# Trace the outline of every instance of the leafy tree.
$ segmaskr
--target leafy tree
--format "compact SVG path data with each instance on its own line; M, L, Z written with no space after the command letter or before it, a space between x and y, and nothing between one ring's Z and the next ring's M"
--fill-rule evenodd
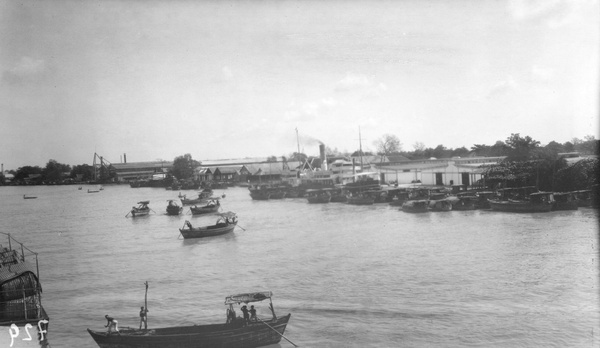
M444 146L440 144L435 148L428 148L424 150L424 154L425 158L446 158L451 157L452 152L453 151L448 149Z
M588 189L599 182L600 178L600 159L596 158L590 158L586 159L583 159L569 166L566 166L557 171L555 183L555 191L560 192L564 192Z
M42 174L43 169L38 166L25 166L17 169L17 171L15 175L15 181L24 181L24 179L29 177L31 175L38 174ZM42 178L38 179L41 183Z
M475 155L480 156L488 156L491 150L490 151L490 146L483 144L473 144L475 145L471 146L471 150Z
M504 161L486 168L484 174L487 183L493 187L499 183L508 187L534 186L543 191L555 191L555 173L567 166L565 159L545 158L540 158L536 160L520 161Z
M572 142L568 141L563 144L564 151L567 152L573 152L577 150L575 150L575 146Z
M548 153L554 155L555 157L559 155L557 154L560 153L566 152L565 150L565 146L555 141L550 141L545 147L544 145L544 150Z
M468 156L469 152L469 150L465 147L464 146L462 147L451 150L451 156L454 157L463 157Z
M79 177L80 176L82 181L88 181L93 179L94 170L93 167L87 164L83 164L81 165L75 165L71 171L70 177L74 179Z
M70 165L60 163L53 159L50 159L46 166L42 171L42 175L43 175L45 180L49 182L57 182L61 180L63 173L70 173L71 169Z
M270 156L267 158L267 162L277 162L277 157L275 156Z
M532 158L534 154L540 143L539 141L534 140L529 136L521 137L519 133L512 133L510 137L507 138L505 142L509 149L507 161L519 161L526 160Z
M594 154L598 155L600 151L599 152L600 141L596 140L594 136L592 135L588 135L584 137L584 140L578 142L575 146L576 151L581 153L582 154L589 155Z
M175 157L172 168L171 172L174 177L180 180L188 179L193 177L194 171L195 168L201 165L201 162L194 160L189 153L181 156Z

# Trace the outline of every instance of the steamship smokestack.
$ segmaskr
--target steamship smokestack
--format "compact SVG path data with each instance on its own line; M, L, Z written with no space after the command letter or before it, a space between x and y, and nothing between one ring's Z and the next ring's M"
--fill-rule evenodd
M123 154L124 163L127 163L126 158L126 153Z
M322 170L328 170L327 166L327 162L325 152L325 146L324 144L320 144L319 147L320 151L321 167Z

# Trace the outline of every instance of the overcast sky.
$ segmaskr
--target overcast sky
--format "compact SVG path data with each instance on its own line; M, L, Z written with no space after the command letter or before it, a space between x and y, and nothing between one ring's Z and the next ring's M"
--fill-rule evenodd
M8 170L27 165L45 166L50 158L68 164L92 163L94 152L117 164L125 152L128 162L166 160L188 153L196 160L289 155L297 150L296 127L299 131L301 152L318 156L317 140L341 151L353 151L359 148L359 126L364 150L375 150L374 141L386 134L396 135L409 152L417 141L430 148L441 144L450 148L503 141L514 132L545 143L553 140L562 142L592 134L599 139L599 49L600 7L598 1L541 0L537 1L417 1L14 1L0 0L0 160Z

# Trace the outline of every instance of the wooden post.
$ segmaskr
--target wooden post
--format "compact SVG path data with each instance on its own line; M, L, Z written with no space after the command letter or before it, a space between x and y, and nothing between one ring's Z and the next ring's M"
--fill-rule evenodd
M144 323L145 325L144 329L147 329L148 324L147 323L148 318L147 317L148 308L147 305L147 297L148 287L148 283L146 280L145 285L146 288L145 293L145 302L144 313L145 319Z

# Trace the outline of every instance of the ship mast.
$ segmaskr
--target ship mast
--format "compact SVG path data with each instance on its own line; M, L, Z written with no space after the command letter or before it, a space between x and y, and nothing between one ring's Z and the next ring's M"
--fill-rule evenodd
M360 156L361 172L363 172L363 163L362 154L363 156L362 147L362 141L360 127L359 125L359 149L360 153L359 154Z
M300 150L299 141L298 130L296 126L295 130L296 130L297 139L297 143L298 155L300 154Z

